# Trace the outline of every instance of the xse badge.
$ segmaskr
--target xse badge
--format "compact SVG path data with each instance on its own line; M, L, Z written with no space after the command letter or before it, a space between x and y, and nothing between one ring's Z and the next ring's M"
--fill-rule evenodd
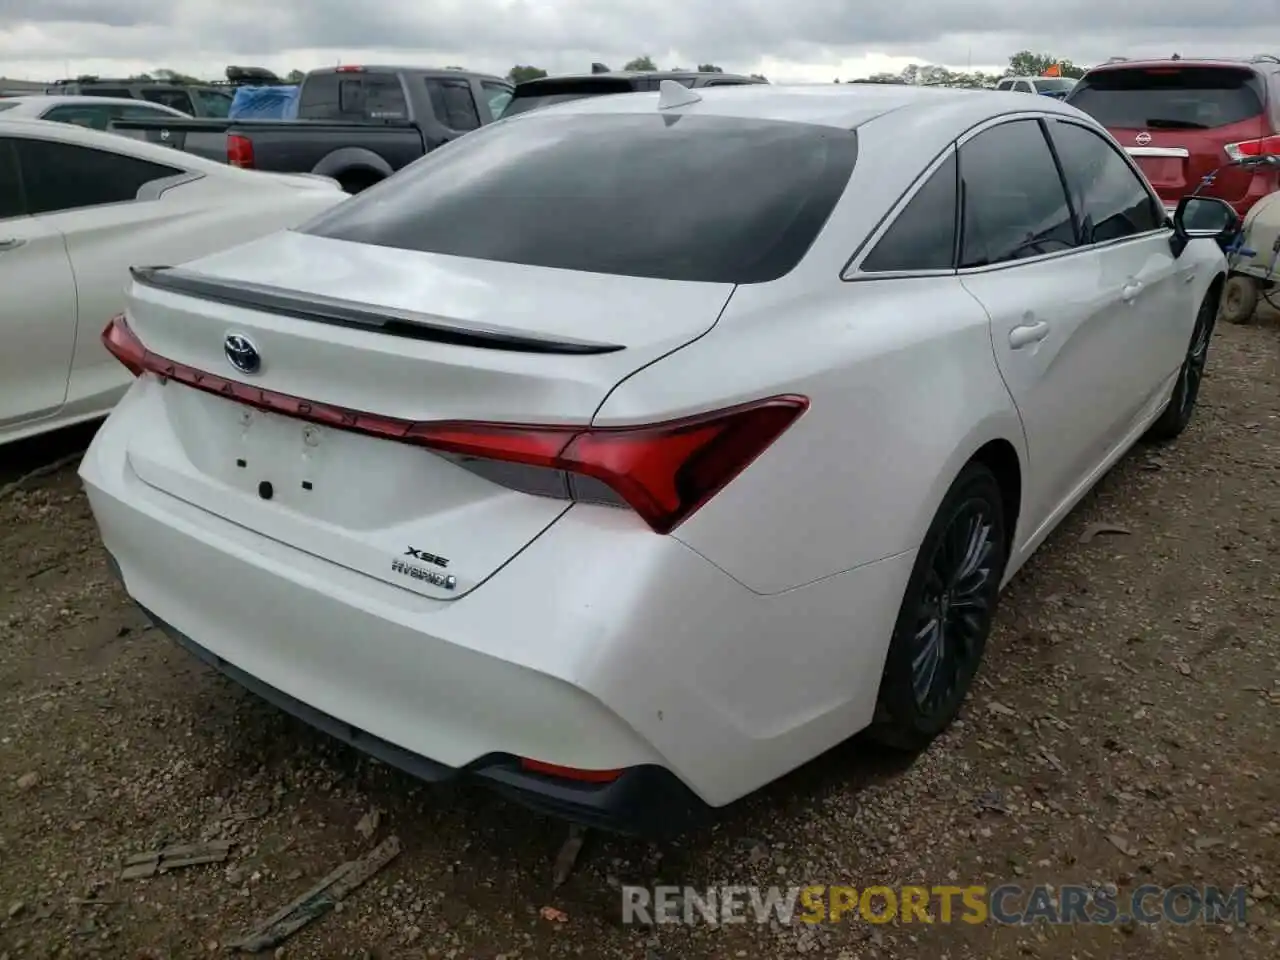
M456 590L456 576L443 574L414 563L409 562L401 557L392 561L393 572L448 590ZM449 559L410 546L406 549L404 557L410 557L443 568L448 567Z

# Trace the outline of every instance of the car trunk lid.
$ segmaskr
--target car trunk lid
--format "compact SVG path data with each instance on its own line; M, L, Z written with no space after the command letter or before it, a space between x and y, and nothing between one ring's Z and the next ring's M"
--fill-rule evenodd
M412 423L455 420L558 425L587 424L612 388L632 372L695 339L713 326L733 289L732 285L608 276L392 249L286 232L187 265L179 270L138 271L130 290L127 323L148 351L173 362L171 379L151 378L143 388L158 411L156 429L131 441L129 463L143 482L237 524L383 581L435 598L453 599L478 586L555 521L571 502L558 495L555 476L506 483L499 464L477 463L386 438ZM257 369L232 365L247 350L258 356Z

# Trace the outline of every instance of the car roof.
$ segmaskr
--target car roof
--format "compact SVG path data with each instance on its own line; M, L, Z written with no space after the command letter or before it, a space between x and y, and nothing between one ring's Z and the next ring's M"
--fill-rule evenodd
M140 106L156 108L164 112L171 112L178 116L187 116L180 111L152 101L118 97L103 97L87 95L47 94L28 94L4 98L5 100L42 105L93 105L97 104L120 105L135 107Z
M1087 71L1086 75L1116 70L1158 68L1186 66L1212 67L1244 69L1259 72L1265 63L1273 67L1277 65L1273 58L1221 58L1169 57L1132 60L1116 59L1096 66Z
M236 168L189 153L108 132L95 130L76 125L26 117L12 118L0 111L0 136L28 137L90 147L200 174L223 176Z
M757 84L698 87L681 93L695 94L700 100L674 109L681 114L713 115L751 119L801 122L850 129L888 113L905 112L935 115L938 122L954 122L962 130L993 116L1028 110L1025 94L981 90L888 84ZM634 113L655 111L660 92L636 92L597 97L587 97L514 116L503 122L528 122L529 118L575 114ZM1079 117L1081 112L1050 98L1037 98L1035 110Z
M673 70L661 71L629 71L622 70L593 73L559 74L522 81L520 85L567 80L606 78L631 79L642 78L665 79L682 79L708 77L751 80L759 85L767 81L741 74L726 73L719 71Z
M319 68L309 71L303 79L318 75L327 75L347 73L407 73L418 75L463 77L497 81L507 84L513 83L509 79L491 74L463 69L453 69L446 67L433 67L363 63L331 67Z

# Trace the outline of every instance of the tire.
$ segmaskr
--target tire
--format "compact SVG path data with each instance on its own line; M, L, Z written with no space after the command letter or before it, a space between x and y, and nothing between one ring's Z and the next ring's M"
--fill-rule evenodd
M875 719L867 731L868 737L888 747L912 752L922 750L954 721L980 665L998 601L999 588L1007 560L1007 542L1002 492L995 475L984 465L973 461L962 471L947 492L917 555L897 618L880 687Z
M1143 439L1149 442L1165 442L1173 440L1183 432L1191 420L1203 377L1218 310L1211 295L1201 305L1186 356L1181 367L1169 402L1164 411L1148 430Z
M1226 322L1234 324L1245 324L1251 320L1257 307L1260 292L1258 282L1251 277L1239 275L1229 278L1226 283L1221 296L1220 318Z
M354 195L376 184L385 178L371 171L359 170L346 173L337 178L339 183L345 192Z

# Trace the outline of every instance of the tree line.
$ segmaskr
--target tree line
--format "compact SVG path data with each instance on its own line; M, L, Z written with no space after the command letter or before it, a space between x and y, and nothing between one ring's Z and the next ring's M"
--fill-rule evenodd
M1000 74L977 71L953 71L941 66L912 64L897 73L882 72L870 76L842 81L837 77L835 82L937 85L959 87L992 87L1004 76L1040 76L1051 66L1056 64L1061 76L1071 78L1082 77L1086 68L1047 53L1040 53L1024 50L1010 56L1007 68ZM548 71L531 65L516 65L506 74L514 83L546 77ZM651 56L643 55L624 64L623 71L652 72L660 70ZM722 67L707 63L697 65L697 72L724 72ZM751 74L756 78L765 79L761 74ZM679 71L684 67L673 67L672 70Z
M836 77L835 82L928 85L959 87L990 87L1006 76L1040 76L1051 66L1056 65L1061 76L1071 78L1082 77L1086 68L1049 54L1023 50L1010 57L1007 68L999 74L976 71L953 71L942 66L911 64L898 73L884 72L865 77L842 80ZM549 76L547 70L531 65L516 64L508 71L507 78L517 83ZM179 82L200 83L197 79L171 70L158 69L149 74L140 74L132 78L140 80L165 79ZM628 72L655 72L660 69L650 55L641 55L625 63L621 69ZM724 73L720 66L710 63L696 65L696 71L703 73ZM300 83L305 76L304 71L293 69L283 78L290 83ZM685 71L685 67L671 67L672 71ZM761 74L751 74L758 79L767 79ZM463 70L458 65L447 69Z

